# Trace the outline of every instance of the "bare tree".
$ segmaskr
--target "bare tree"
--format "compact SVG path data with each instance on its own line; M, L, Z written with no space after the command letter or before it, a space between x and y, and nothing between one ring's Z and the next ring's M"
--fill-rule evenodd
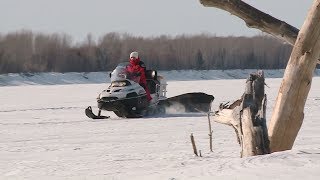
M303 110L311 85L314 70L320 55L320 0L315 0L300 31L296 28L288 24L258 10L240 0L199 0L203 5L223 9L243 19L249 27L253 27L281 38L294 45L290 58L287 65L283 79L276 102L270 122L268 131L270 143L270 148L272 152L291 149L302 124L304 116Z

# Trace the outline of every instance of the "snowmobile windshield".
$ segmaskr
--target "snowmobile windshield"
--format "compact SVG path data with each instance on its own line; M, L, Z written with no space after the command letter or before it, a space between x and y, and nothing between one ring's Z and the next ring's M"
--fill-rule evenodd
M128 63L121 63L112 71L111 76L111 82L114 82L119 81L117 82L128 80L128 79L136 82L139 83L140 79L140 75L127 71L127 66L130 64Z
M111 76L111 82L120 81L125 81L127 78L126 69L126 65L122 64L120 64L112 71Z

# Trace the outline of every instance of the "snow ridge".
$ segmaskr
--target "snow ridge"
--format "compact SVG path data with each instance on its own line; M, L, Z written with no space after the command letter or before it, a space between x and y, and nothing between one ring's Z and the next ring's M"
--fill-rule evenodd
M109 72L92 72L86 73L82 72L56 73L50 72L52 73L18 73L0 74L0 86L8 86L31 85L48 85L71 84L89 84L110 83ZM167 81L178 81L201 80L208 80L231 79L246 79L250 73L256 72L256 69L248 69L242 70L239 69L235 70L203 70L199 71L195 70L182 70L164 71L160 71L157 73L165 77ZM277 70L264 70L266 78L283 78L284 69L279 69ZM315 76L320 76L320 71L318 68L315 72Z

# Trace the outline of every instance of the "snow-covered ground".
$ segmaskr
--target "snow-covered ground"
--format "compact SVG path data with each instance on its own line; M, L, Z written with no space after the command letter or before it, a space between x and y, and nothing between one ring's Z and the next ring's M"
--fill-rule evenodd
M0 150L0 179L73 179L77 180L88 179L184 179L320 179L320 115L319 111L320 101L320 77L314 77L311 89L306 104L304 122L292 150L267 155L244 158L239 158L240 149L237 143L234 131L231 127L212 122L213 134L213 152L209 151L208 122L206 115L201 113L183 114L170 114L160 117L133 119L122 119L109 112L102 112L106 115L110 115L112 119L96 120L88 119L84 113L84 109L91 104L96 111L96 97L108 84L107 73L69 73L65 74L50 73L23 76L15 74L0 75ZM219 103L237 99L241 96L244 89L245 79L252 70L221 71L218 75L210 71L181 71L161 72L168 80L168 97L189 92L204 92L216 96L212 108L216 109ZM271 117L272 110L282 77L281 71L275 72L266 72L266 92L268 96L267 118ZM197 147L202 152L202 157L196 157L193 152L190 140L190 133L194 135Z

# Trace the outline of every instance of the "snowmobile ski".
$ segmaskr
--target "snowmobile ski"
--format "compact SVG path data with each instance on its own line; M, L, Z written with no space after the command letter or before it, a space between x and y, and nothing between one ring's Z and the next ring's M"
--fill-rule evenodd
M85 111L86 116L92 119L107 119L111 117L109 116L101 116L99 112L98 116L93 113L92 110L91 106L90 106L86 108Z

